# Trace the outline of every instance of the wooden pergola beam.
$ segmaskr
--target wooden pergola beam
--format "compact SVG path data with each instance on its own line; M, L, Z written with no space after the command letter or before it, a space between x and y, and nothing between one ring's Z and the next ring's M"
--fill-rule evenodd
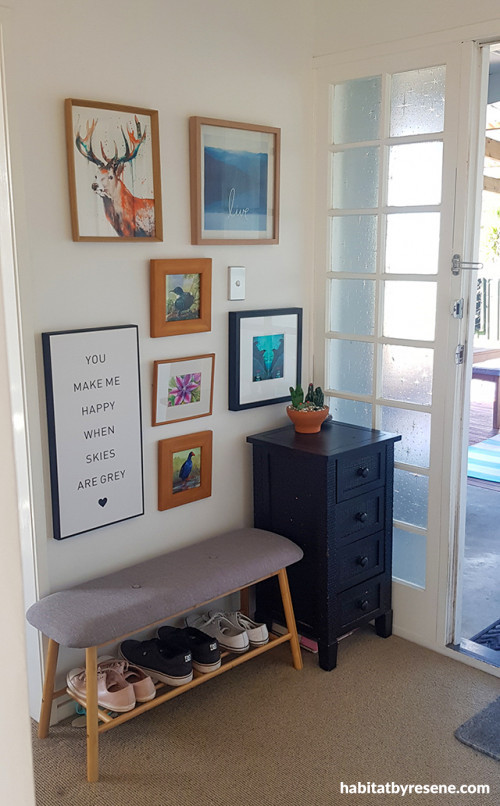
M483 176L483 190L496 193L500 193L500 179L488 176Z
M485 156L500 162L500 141L495 140L491 138L485 137Z

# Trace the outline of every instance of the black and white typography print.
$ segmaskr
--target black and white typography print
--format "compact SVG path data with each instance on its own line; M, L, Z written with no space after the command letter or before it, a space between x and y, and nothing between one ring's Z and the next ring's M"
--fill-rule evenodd
M60 539L143 514L142 438L137 325L119 327L43 334L53 506L54 536Z

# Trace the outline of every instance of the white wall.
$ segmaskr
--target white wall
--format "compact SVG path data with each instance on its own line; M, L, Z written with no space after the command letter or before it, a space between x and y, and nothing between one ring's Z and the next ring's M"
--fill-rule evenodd
M326 55L356 48L361 48L428 34L443 35L451 28L473 25L498 18L498 0L482 0L479 4L466 0L422 0L418 2L411 0L376 0L350 0L346 3L339 0L315 0L314 56ZM487 25L482 36L499 36L498 30L488 31Z
M227 411L227 312L231 310L307 305L311 259L311 83L312 21L302 0L254 0L249 5L222 0L187 0L143 0L139 3L64 0L10 0L5 16L6 79L9 109L28 404L37 568L41 595L227 529L252 524L251 447L244 442L246 435L287 423L284 404L240 412ZM145 516L61 541L53 540L41 338L41 332L125 324L139 324L143 415ZM76 243L71 240L63 107L67 97L136 105L159 110L164 233L163 243ZM282 131L280 244L272 246L190 246L188 120L191 114L278 126ZM149 336L149 262L150 258L212 257L212 332L150 340ZM216 352L213 417L153 428L151 424L151 388L153 359L195 355L203 352ZM206 429L214 431L213 490L211 498L163 512L157 510L157 441ZM242 265L247 267L247 297L243 303L227 301L227 266ZM306 377L308 363L306 330L304 356Z

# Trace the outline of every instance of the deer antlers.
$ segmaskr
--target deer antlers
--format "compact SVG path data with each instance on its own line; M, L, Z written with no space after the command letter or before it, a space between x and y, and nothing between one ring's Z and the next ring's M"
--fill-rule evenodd
M94 155L92 145L92 139L98 120L86 121L86 133L84 138L81 137L79 129L76 134L75 144L78 151L91 162L102 168L108 168L112 166L116 168L132 160L136 157L140 146L144 141L146 137L146 128L141 136L141 125L136 115L135 120L137 138L132 130L127 125L127 130L128 140L122 126L121 131L125 145L125 153L122 157L118 157L118 148L115 141L115 151L114 156L110 159L106 154L102 142L100 144L101 151L104 162Z

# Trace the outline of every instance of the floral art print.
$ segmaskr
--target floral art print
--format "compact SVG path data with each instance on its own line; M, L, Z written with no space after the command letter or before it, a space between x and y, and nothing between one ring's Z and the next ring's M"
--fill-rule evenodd
M194 373L189 373L185 375L178 375L171 378L169 383L168 394L168 407L199 402L201 397L201 371Z

